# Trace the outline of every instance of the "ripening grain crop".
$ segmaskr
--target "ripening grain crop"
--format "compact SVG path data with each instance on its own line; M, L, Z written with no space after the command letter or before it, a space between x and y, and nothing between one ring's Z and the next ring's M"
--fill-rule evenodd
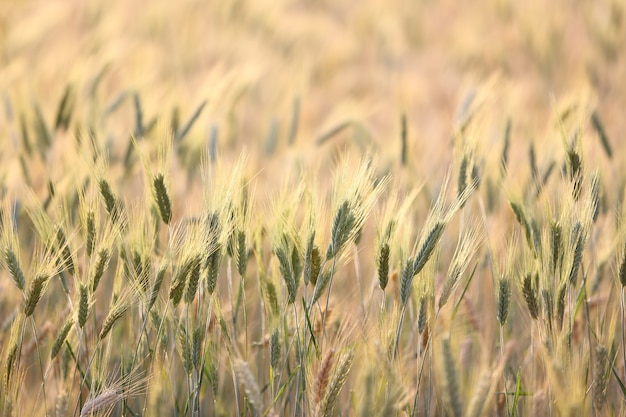
M625 173L626 7L618 0L586 2L481 0L477 2L394 0L125 1L2 0L0 14L0 416L319 416L609 416L626 414L626 177Z

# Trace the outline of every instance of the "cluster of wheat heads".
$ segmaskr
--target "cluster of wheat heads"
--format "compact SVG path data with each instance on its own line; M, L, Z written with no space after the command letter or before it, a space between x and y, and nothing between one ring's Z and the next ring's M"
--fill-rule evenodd
M583 157L591 142L605 153L596 156L612 161L612 149L599 115L584 104L556 111L554 129L545 136L562 146L554 159L542 158L532 145L511 179L512 122L505 123L497 156L482 148L471 132L477 125L471 105L457 126L449 153L455 157L447 176L424 178L411 172L404 125L398 161L388 163L373 151L356 158L336 156L330 181L302 162L278 180L260 169L254 156L219 155L212 140L197 161L184 140L203 106L185 124L145 123L137 102L136 132L118 153L97 130L70 130L74 93L67 89L52 127L37 111L31 125L23 119L10 120L21 140L5 157L23 168L1 177L8 184L17 177L28 192L3 185L0 246L1 276L0 406L4 415L256 415L330 416L335 415L601 415L624 410L624 287L626 283L626 226L623 221L623 185L608 181ZM60 173L46 175L50 161L64 161L73 161Z

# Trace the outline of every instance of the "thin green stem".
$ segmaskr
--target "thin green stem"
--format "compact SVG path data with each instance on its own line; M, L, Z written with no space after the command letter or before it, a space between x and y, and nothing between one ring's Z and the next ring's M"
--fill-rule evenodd
M336 261L337 255L333 256L333 260L331 268L331 272L328 285L327 294L324 311L323 311L321 319L322 319L322 339L320 343L320 350L325 342L326 334L326 323L329 304L330 296L332 285L334 278L336 265ZM320 270L321 271L323 270L323 266Z
M506 367L504 361L504 342L503 331L503 327L500 323L499 330L500 328L500 349L501 359L503 366L503 383L505 400L507 412L507 415L511 414L510 413L508 397L508 391L506 377Z
M187 303L185 310L185 329L186 327L185 336L186 352L187 360L191 362L186 364L187 366L191 365L192 358L191 357L192 353L192 348L190 345L190 341L189 310L189 304ZM191 373L189 369L184 369L187 377L187 387L188 401L191 405L190 406L191 416L193 417L193 403L193 395L191 377Z
M39 343L38 337L35 324L34 318L35 317L31 316L31 323L35 339L36 346L37 350L38 362L40 370L42 377L42 392L44 400L44 403L46 411L46 415L48 415L48 408L46 392L45 383L45 376Z
M300 366L298 370L298 381L296 387L296 403L294 407L294 417L297 416L298 404L305 404L306 398L306 394L304 377L305 377L303 372L304 368L304 357L305 353L301 344L299 329L299 323L298 319L296 303L293 303L293 310L296 329L295 328L295 333L297 344L298 351L299 361ZM298 397L302 394L302 402L298 402ZM305 407L302 406L301 409L303 417L304 417L304 413ZM301 384L303 388L301 393L299 393Z
M624 377L626 381L626 333L625 310L625 300L624 289L622 286L621 293L621 318L622 348L624 368Z
M396 336L394 346L394 358L396 358L398 354L399 346L399 342L401 334L402 327L406 309L406 304L402 306L402 308L401 313L399 321L396 332Z
M361 306L363 317L363 326L366 322L367 316L364 299L363 290L362 279L361 275L359 259L358 254L358 249L357 244L353 245L354 251L354 263L355 273L359 289L360 298Z

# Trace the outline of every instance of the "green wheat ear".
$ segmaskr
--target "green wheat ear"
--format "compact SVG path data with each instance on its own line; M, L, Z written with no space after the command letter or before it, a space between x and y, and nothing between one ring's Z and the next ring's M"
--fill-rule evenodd
M327 287L330 281L331 277L331 271L325 271L320 273L321 276L318 279L315 285L313 295L311 299L310 305L315 304L320 298Z
M271 334L270 341L270 366L274 369L278 369L280 358L281 360L281 348L280 333L278 328L274 328Z
M317 283L319 275L321 271L321 265L322 261L320 248L316 246L312 249L311 262L311 275L310 282L315 286Z
M160 266L155 276L148 300L147 309L150 310L154 305L158 297L163 280L164 280L165 274L169 265L167 261L164 261Z
M8 350L5 357L4 365L5 373L3 376L3 381L4 387L9 387L12 379L15 375L17 370L16 361L18 354L18 349L21 344L19 336L23 329L23 320L16 320L12 323Z
M90 283L91 291L93 294L96 290L105 271L108 266L110 259L110 251L106 248L102 248L97 252L96 259L91 269L90 276Z
M93 210L88 210L86 217L86 230L87 234L86 241L86 252L88 257L90 257L95 249L96 237L96 233L95 214Z
M78 323L80 328L83 329L85 326L89 313L89 293L88 286L81 282L79 285L79 291L78 314Z
M171 201L169 196L164 182L164 178L163 174L159 173L153 179L153 193L155 201L159 210L160 215L163 222L167 225L171 222L172 216Z
M565 299L567 286L567 282L564 282L560 285L557 297L557 312L556 310L557 318L557 324L559 329L562 329L563 324L564 320L565 305L566 301Z
M98 337L101 340L105 338L111 330L116 322L122 317L123 317L130 307L129 301L123 298L118 298L114 303L104 320L101 330Z
M65 234L62 227L58 224L56 227L56 237L58 248L61 254L60 261L64 268L73 276L75 273L75 265L69 245Z
M291 304L295 303L297 289L296 285L296 281L294 275L291 263L289 258L284 247L280 246L275 248L274 252L279 262L279 268L282 276L287 288L288 294L288 303Z
M189 273L193 265L190 261L186 261L183 265L179 265L176 269L175 273L170 284L169 294L169 298L173 303L176 307L179 304L183 296Z
M271 281L267 280L265 286L265 292L267 301L274 316L279 316L279 303L275 285Z
M192 364L194 369L198 369L200 362L204 339L204 329L197 325L193 330L192 337L192 356L191 354Z
M552 253L550 266L551 268L551 272L555 273L559 264L559 260L561 256L562 252L562 244L561 240L562 234L562 228L559 222L553 221L550 228L550 237L551 253Z
M356 220L350 206L350 202L346 200L341 204L336 213L334 219L331 231L331 241L327 249L326 255L326 259L329 260L335 257L341 250L347 242L355 226Z
M400 298L402 306L406 305L410 297L413 280L414 277L413 272L413 264L410 259L407 259L403 267L402 271L400 293Z
M20 290L24 291L26 284L24 274L20 265L19 259L14 251L9 248L3 248L2 253L3 258L3 262L15 284Z
M582 255L584 247L585 241L584 232L581 225L578 221L574 227L572 233L573 242L575 243L572 263L569 274L568 280L571 285L575 285L582 260Z
M220 237L222 230L218 213L214 212L209 214L205 221L205 255L203 267L205 271L208 294L213 294L216 288L222 251L222 245L220 241Z
M420 300L420 304L418 316L418 334L422 334L428 322L428 299L426 296L422 296Z
M530 273L524 276L522 286L522 293L532 318L536 320L538 318L539 310L539 305L538 301L536 288L533 288L532 277Z
M23 292L26 290L26 279L21 265L20 256L20 246L13 219L11 206L5 205L3 209L0 209L1 214L0 219L0 261L7 270L17 288Z
M506 323L508 315L509 308L510 294L511 296L509 279L503 275L498 282L498 295L497 318L498 322L502 325Z
M186 303L190 304L193 300L197 291L200 278L201 261L200 256L194 256L190 261L191 264L187 273L187 291L185 295L185 299Z
M99 186L100 192L103 198L104 204L108 214L111 215L114 211L116 203L116 199L114 195L108 182L104 179L100 179Z
M239 229L236 233L236 260L237 270L240 276L244 277L246 273L247 266L248 260L248 250L246 244L246 236L245 231Z
M40 300L50 277L48 275L40 274L35 276L29 285L24 304L24 313L27 318L32 315Z
M444 230L445 226L444 222L437 222L432 228L428 234L423 244L417 254L413 263L413 275L417 275L424 267L428 261L431 257L439 240L440 240Z
M183 366L187 374L191 374L192 370L192 343L190 340L189 335L185 326L181 324L178 329L176 336L177 345L181 359L183 363Z
M64 323L54 340L51 350L50 354L50 358L53 359L57 356L67 337L74 323L74 319L70 316Z
M389 244L385 242L380 247L378 254L376 258L377 269L377 273L379 285L382 290L386 290L385 289L388 283L389 273L389 266L390 248Z
M124 227L125 223L123 223L124 217L124 209L122 201L118 200L114 194L109 183L103 178L98 181L100 193L103 199L106 210L110 217L113 224Z

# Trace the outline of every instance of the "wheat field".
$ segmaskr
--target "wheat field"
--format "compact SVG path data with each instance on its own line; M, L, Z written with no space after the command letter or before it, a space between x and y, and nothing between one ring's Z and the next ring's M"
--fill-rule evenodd
M0 415L5 416L622 416L626 415L626 209L625 204L626 4L619 0L578 1L416 0L293 0L157 1L1 0L0 13Z

